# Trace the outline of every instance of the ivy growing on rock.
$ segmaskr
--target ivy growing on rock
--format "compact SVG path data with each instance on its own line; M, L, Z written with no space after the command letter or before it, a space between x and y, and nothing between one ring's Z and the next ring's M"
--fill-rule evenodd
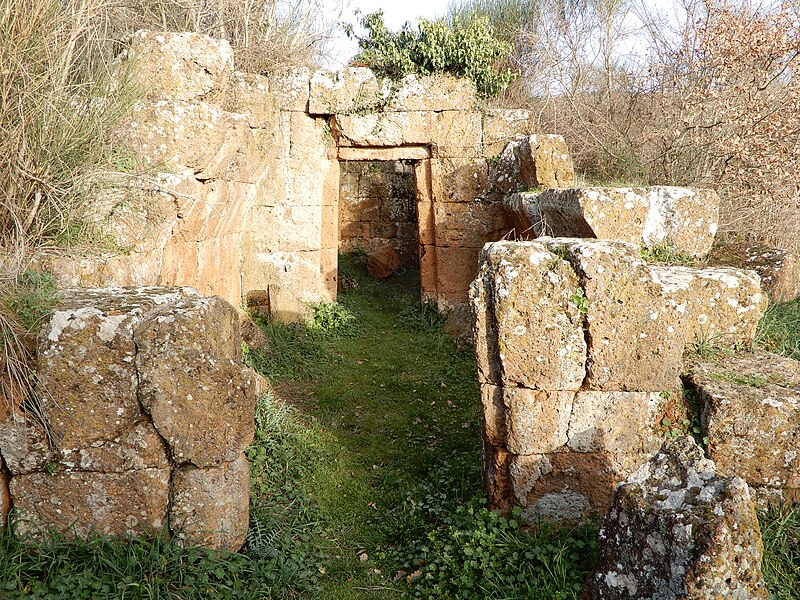
M359 17L360 24L367 32L365 37L356 36L351 25L346 26L347 35L358 41L360 51L353 59L354 63L369 67L379 74L396 80L410 74L427 75L444 73L467 78L473 81L479 94L484 97L494 96L503 91L515 77L511 70L499 70L497 66L511 52L511 45L494 37L487 17L473 14L466 18L456 17L450 22L443 18L433 21L421 19L416 29L408 22L397 32L392 31L384 24L382 10Z

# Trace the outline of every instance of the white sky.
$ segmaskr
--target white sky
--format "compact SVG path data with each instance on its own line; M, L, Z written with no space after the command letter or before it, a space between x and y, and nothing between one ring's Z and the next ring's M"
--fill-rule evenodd
M398 30L406 21L416 22L418 18L434 19L444 15L450 0L349 0L348 7L342 17L342 21L356 25L357 21L354 12L358 8L362 14L369 14L382 8L384 15L384 22L390 30ZM348 59L357 52L357 44L352 40L348 40L344 33L340 33L334 44L334 51L337 56L330 68L339 68L345 65Z

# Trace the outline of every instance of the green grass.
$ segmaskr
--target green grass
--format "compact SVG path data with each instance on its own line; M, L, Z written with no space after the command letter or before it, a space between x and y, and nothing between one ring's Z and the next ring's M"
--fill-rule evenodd
M591 525L573 529L552 525L524 529L517 512L505 518L487 509L480 482L480 403L472 350L461 351L440 330L444 317L432 304L418 303L417 271L409 270L380 283L366 277L362 257L344 258L340 272L356 284L333 305L318 306L308 324L262 324L269 341L268 349L247 349L247 360L270 378L273 389L258 402L255 441L246 453L251 463L251 526L245 547L237 554L179 547L162 537L134 540L69 542L58 536L44 541L20 542L5 532L0 536L0 598L254 598L363 600L396 598L544 600L575 599L596 555L597 529ZM765 548L764 572L774 599L800 598L800 510L761 514Z
M762 565L764 575L772 600L797 600L800 596L800 508L793 509L783 508L774 508L760 515L759 519L762 532L764 547L764 559Z
M472 349L458 350L452 339L439 332L446 317L430 303L419 303L418 271L408 269L381 283L366 277L362 256L349 256L342 259L339 275L351 282L351 291L340 294L338 305L325 307L306 325L264 324L270 351L249 350L251 363L271 379L278 395L291 404L295 418L302 420L310 442L322 451L316 462L306 459L307 470L297 479L319 519L325 555L313 598L348 599L415 597L430 598L574 598L593 557L596 532L591 526L574 532L558 527L523 533L518 518L506 519L486 509L480 482L480 400Z
M798 360L800 360L800 298L789 302L770 306L760 321L756 337L756 345L770 352Z

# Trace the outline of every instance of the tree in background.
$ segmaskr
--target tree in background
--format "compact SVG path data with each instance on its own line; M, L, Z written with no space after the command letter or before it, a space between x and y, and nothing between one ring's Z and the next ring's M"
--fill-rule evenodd
M722 195L722 228L747 237L755 237L800 250L800 148L800 83L797 73L800 56L800 26L796 7L791 4L755 5L748 1L686 0L677 14L659 15L652 6L632 0L585 0L568 4L560 0L537 0L516 11L508 0L459 0L451 5L450 15L474 11L488 18L495 35L515 45L512 53L522 75L511 97L502 99L514 105L524 104L534 111L541 130L565 135L573 151L579 172L591 183L704 185L716 187Z
M445 73L467 78L473 81L479 94L485 97L495 96L505 89L514 77L513 71L499 67L511 50L513 46L494 37L489 26L488 18L474 15L455 18L449 22L443 18L433 21L421 19L416 30L407 22L397 33L390 30L384 25L382 10L361 17L360 22L366 33L365 37L356 36L352 27L347 28L348 35L357 39L360 51L352 61L369 67L379 74L395 79L411 74L428 75L436 73Z

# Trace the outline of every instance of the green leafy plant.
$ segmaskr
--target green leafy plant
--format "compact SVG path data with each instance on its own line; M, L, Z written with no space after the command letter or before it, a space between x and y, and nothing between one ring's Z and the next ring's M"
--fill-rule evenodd
M359 330L358 322L354 314L345 306L337 302L320 302L311 306L311 312L305 324L309 330L325 334L334 334L350 336L357 334Z
M585 316L588 312L588 298L586 297L584 289L582 287L578 287L575 293L570 297L570 301L576 306L581 314Z
M406 306L401 309L397 316L396 325L415 332L434 331L438 332L447 320L449 316L449 311L441 309L438 304L434 299L427 299L421 302L417 301L409 302Z
M408 22L397 32L390 31L384 24L382 10L360 17L360 24L367 32L365 38L355 35L353 26L345 27L348 35L357 39L360 51L354 58L354 62L368 66L380 74L395 80L410 74L428 75L438 73L444 73L467 78L473 81L479 94L486 97L498 94L511 82L514 76L510 70L498 71L496 65L509 54L511 46L494 37L487 18L474 15L464 19L457 17L449 24L445 18L434 21L421 19L415 31Z

